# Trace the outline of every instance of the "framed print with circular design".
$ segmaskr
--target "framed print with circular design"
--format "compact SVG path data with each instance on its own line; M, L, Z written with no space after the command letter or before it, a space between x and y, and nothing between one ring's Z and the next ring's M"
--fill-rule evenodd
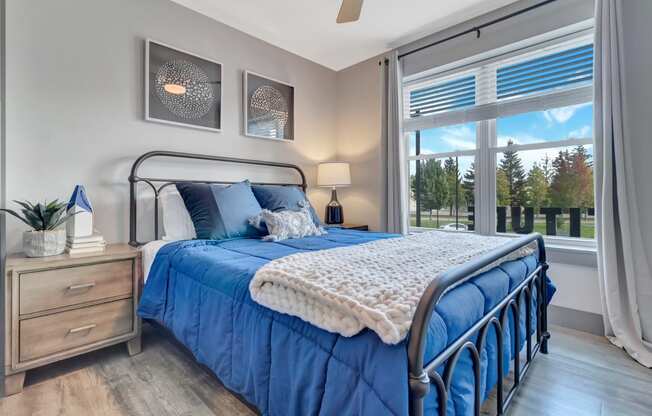
M244 95L243 99L244 107L244 134L251 137L290 141L294 141L294 87L287 83L276 80L245 70L243 75Z
M145 120L202 129L219 132L221 128L222 82L222 65L218 62L176 49L164 44L148 39L146 43L145 64Z

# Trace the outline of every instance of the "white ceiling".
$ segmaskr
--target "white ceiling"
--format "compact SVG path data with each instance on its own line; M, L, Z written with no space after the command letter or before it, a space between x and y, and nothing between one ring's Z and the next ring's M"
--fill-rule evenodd
M342 0L172 0L178 3L239 30L286 50L335 70L340 70L428 34L433 33L511 3L517 0L365 0L360 20L354 23L338 24L334 23Z

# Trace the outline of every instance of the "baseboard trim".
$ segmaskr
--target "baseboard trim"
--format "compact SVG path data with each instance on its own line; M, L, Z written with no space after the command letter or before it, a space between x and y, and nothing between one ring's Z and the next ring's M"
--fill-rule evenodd
M548 322L551 324L572 329L589 333L600 336L604 336L604 328L602 315L590 312L582 311L554 305L550 305L548 309Z

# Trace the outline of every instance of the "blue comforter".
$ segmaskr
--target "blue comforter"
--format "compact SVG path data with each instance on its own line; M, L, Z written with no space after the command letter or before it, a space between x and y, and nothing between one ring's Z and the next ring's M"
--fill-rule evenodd
M190 349L198 361L209 367L228 388L240 394L264 415L408 415L407 351L405 341L397 345L386 345L371 331L365 330L353 337L348 338L319 329L295 317L275 312L255 303L250 297L248 285L256 271L267 262L293 253L352 245L395 236L390 234L331 229L327 235L267 243L258 239L181 241L168 244L159 251L150 271L138 310L141 317L159 321ZM478 320L536 267L537 259L533 256L506 263L477 277L447 293L437 306L430 324L425 360L433 358ZM464 356L458 364L452 384L448 415L472 414L474 384L470 359ZM482 355L482 393L484 398L497 381L496 336L491 334ZM505 333L505 372L515 351L509 334L513 332L513 321ZM432 389L426 400L426 414L437 414L436 392ZM521 341L522 347L525 331L525 317L521 314Z

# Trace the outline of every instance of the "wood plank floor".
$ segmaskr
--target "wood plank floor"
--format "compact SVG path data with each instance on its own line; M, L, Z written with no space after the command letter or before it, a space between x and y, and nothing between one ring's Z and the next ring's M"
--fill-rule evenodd
M652 371L635 362L623 351L614 346L605 338L560 327L552 327L548 355L537 354L518 394L510 407L508 416L652 416ZM489 402L484 404L483 411L489 406L494 409Z
M150 326L145 325L142 354L129 358L123 344L28 372L24 393L0 399L0 415L23 416L77 415L184 416L251 415L256 414L230 393L206 370L197 364L176 344ZM538 355L524 383L509 412L510 416L558 415L563 416L626 416L652 415L652 371L637 364L602 338L562 328L553 328L549 356Z

